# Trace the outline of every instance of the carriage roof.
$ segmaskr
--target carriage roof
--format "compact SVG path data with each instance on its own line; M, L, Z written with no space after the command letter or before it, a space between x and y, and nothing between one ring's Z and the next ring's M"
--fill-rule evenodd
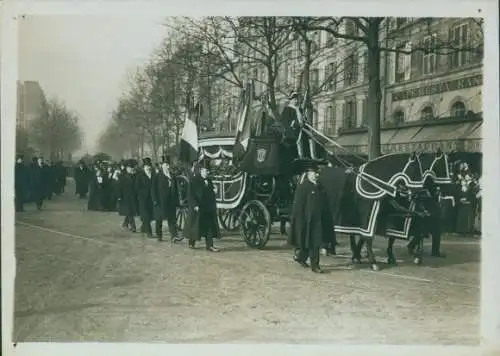
M199 138L198 143L201 148L212 146L234 146L235 140L235 132L210 132L201 134Z

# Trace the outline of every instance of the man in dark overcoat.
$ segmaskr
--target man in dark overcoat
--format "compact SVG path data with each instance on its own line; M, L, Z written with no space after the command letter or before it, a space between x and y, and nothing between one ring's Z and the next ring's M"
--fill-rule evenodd
M167 220L170 236L172 242L179 242L176 220L176 212L179 205L179 199L175 176L171 173L170 168L169 159L166 157L162 157L162 161L159 172L153 176L152 193L153 204L154 208L155 228L156 235L159 241L163 241L163 235L162 230L163 224L163 220Z
M85 165L85 163L81 160L78 164L74 171L74 177L76 185L76 189L75 194L79 196L80 199L84 199L88 193L89 183L92 174Z
M140 232L151 238L153 237L151 225L151 221L153 220L153 204L152 195L153 173L152 163L150 158L145 158L143 161L143 170L137 173L136 180L136 188L139 212L141 220L141 225Z
M291 217L291 225L288 243L298 249L294 260L304 267L308 267L307 260L309 257L312 271L316 273L324 273L320 266L320 249L331 234L328 230L332 228L331 224L327 219L327 215L323 212L327 205L325 192L318 183L318 167L311 162L304 162L304 166L307 171L305 175L299 183L296 190L294 200Z
M118 185L118 193L119 215L124 216L124 220L122 224L122 227L130 229L132 232L136 232L135 216L138 216L138 209L136 189L135 160L128 160L126 163L126 167L125 172L120 175Z
M197 241L201 241L201 237L205 237L206 241L206 250L212 252L217 252L220 250L214 246L214 239L220 238L220 233L217 215L217 209L213 183L208 176L208 169L205 167L200 167L199 172L195 172L192 176L188 188L188 215L185 234L189 240L189 247L194 249Z
M29 176L28 169L24 163L24 159L22 155L18 155L16 160L15 169L15 208L16 212L24 212L24 202L26 201L28 188Z
M36 158L36 163L32 166L31 177L31 185L33 200L35 201L37 209L41 210L44 201L46 197L47 187L47 171L42 157Z

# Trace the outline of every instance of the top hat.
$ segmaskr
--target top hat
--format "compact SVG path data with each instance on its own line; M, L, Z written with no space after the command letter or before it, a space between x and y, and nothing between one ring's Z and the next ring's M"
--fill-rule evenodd
M137 164L136 160L132 159L130 159L125 162L126 163L126 167L128 167L135 168Z
M170 156L166 155L167 156L162 156L161 158L161 162L164 163L171 164L171 160Z
M324 160L310 159L297 159L292 162L294 172L298 173L313 172L317 173L319 171L322 166L327 166L328 162Z
M147 157L149 158L144 158L143 161L143 166L152 166L152 163L151 158Z

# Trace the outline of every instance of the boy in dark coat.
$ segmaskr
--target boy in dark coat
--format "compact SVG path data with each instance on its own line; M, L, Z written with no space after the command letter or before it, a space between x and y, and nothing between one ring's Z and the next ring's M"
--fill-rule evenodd
M26 199L28 186L29 177L27 167L25 166L23 156L18 156L16 160L15 169L15 208L16 212L24 212L24 203Z
M143 159L143 170L137 174L136 181L136 188L139 212L142 224L141 225L140 231L148 237L153 237L151 225L151 221L153 220L153 211L152 188L153 172L151 160L148 158Z
M294 260L304 267L308 267L306 259L310 259L312 271L316 273L323 273L319 264L321 247L327 239L328 228L331 226L326 219L326 215L324 211L326 205L324 192L318 184L318 168L312 163L303 162L307 170L305 176L297 187L294 200L291 217L291 225L288 243L293 246L299 251Z
M153 176L152 197L154 209L155 225L155 229L156 235L159 241L163 241L162 226L163 228L163 220L167 220L171 241L175 242L179 242L176 221L176 213L179 202L179 197L175 177L170 171L170 167L169 160L165 157L163 157L161 166L159 172Z
M130 229L132 232L136 232L135 215L137 217L138 209L135 179L135 163L132 159L126 162L126 170L119 178L118 191L119 213L120 216L124 216L124 220L122 224L122 227Z
M217 215L216 199L212 182L208 177L208 169L202 166L199 171L192 176L188 189L188 216L186 236L189 238L189 247L193 249L195 248L196 241L200 241L203 235L206 240L206 250L212 252L220 251L213 244L214 239L220 238L220 233Z

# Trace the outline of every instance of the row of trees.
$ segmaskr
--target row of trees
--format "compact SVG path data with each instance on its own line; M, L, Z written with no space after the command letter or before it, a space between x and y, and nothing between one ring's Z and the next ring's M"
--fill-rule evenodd
M472 31L477 37L467 39L468 46L449 37L435 36L435 23L441 19L422 18L418 20L434 40L430 43L413 43L411 47L394 47L387 44L411 39L411 30L387 31L394 18L316 17L205 17L200 19L186 18L169 18L165 24L169 31L168 37L146 65L138 70L132 78L129 90L120 101L108 129L101 138L101 149L119 156L127 150L141 157L144 145L151 146L155 159L161 147L167 147L178 142L188 99L195 93L206 109L201 126L205 129L212 129L216 118L222 114L220 108L215 108L218 99L221 95L221 83L234 88L233 95L237 96L247 80L254 80L264 88L270 109L275 116L279 115L281 97L292 88L281 85L284 70L299 78L295 89L302 93L310 93L306 107L311 118L312 104L311 98L326 90L331 82L345 74L335 70L325 76L323 83L311 86L311 68L326 56L335 56L336 49L350 45L365 52L365 74L368 78L367 103L370 157L375 157L380 154L381 90L381 60L383 53L395 52L410 55L416 53L450 56L454 53L466 51L482 55L482 20L472 20L477 28ZM317 39L318 33L326 33L328 38L323 47ZM343 45L331 46L341 38Z
M70 158L72 153L81 148L83 135L79 124L79 120L77 114L68 108L65 103L57 99L51 99L47 101L43 100L40 109L39 115L29 122L26 127L16 127L16 151L27 156L32 156L40 154L46 158L52 160L66 160Z

